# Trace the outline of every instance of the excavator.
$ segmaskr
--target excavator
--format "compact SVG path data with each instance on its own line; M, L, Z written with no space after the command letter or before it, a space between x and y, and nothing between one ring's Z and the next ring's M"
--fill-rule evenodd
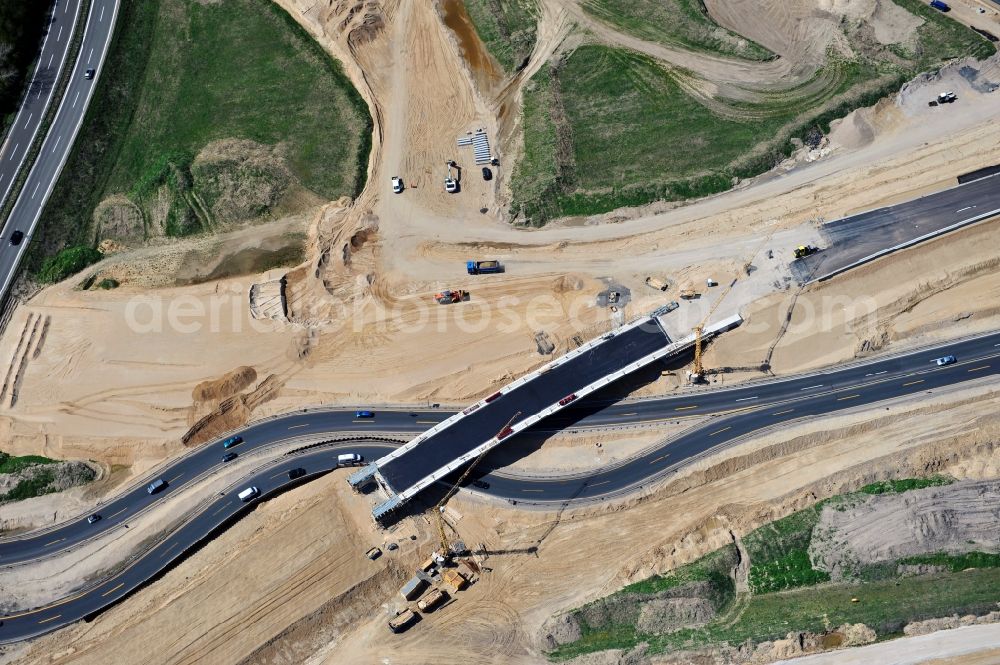
M464 290L446 290L435 294L435 300L440 304L449 304L462 302L468 298L469 293Z

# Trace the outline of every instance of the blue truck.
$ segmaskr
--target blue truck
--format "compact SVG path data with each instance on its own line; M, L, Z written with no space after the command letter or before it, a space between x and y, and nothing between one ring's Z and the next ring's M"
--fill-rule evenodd
M467 261L467 270L468 274L473 275L499 273L504 272L504 267L500 262L495 260L481 261Z
M940 0L931 0L929 4L931 7L943 12L947 12L950 11L950 6L944 2Z

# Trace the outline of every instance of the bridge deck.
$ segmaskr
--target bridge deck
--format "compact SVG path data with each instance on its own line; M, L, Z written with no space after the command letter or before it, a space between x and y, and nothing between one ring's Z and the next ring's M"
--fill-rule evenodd
M520 412L515 424L554 404L563 398L665 347L670 341L656 319L650 319L648 323L629 329L553 367L548 371L513 389L431 436L403 454L378 465L381 478L397 495L495 436L511 417Z

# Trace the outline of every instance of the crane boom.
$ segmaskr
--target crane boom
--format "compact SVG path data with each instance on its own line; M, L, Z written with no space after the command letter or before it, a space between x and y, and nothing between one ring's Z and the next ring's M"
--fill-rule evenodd
M444 507L446 503L456 492L472 471L486 454L489 450L485 450L471 462L458 479L434 508L434 512L436 516L441 548L440 552L441 556L447 556L448 549L448 545L443 514ZM518 411L511 417L503 427L499 430L495 436L499 436L509 429L516 419L520 416L522 412Z

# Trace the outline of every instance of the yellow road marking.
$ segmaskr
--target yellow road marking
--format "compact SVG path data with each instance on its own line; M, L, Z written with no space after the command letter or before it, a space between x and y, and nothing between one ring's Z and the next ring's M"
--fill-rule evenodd
M168 485L173 483L178 479L184 475L182 472L181 474L179 474L170 480L168 481Z
M860 395L859 394L856 394L852 395L839 398L837 398L837 401L843 401L852 399L860 397Z
M113 588L102 594L102 597L105 597L124 586L124 581Z
M17 614L4 616L0 616L0 620L8 620L39 613L47 611L53 608L73 601L89 593L88 591L85 591L63 599L50 605Z
M986 369L990 367L990 365L985 365L979 367L973 368L966 370L969 372L980 371L978 370Z
M649 464L653 464L669 456L669 454L665 454L660 456L649 462Z
M126 511L128 509L127 507L122 509L110 516L109 517L108 519L110 519Z
M374 419L358 419L351 421L354 423L374 423Z
M299 428L306 427L310 424L307 423L305 424L295 425L291 426L288 428L289 430Z
M709 436L712 436L718 434L727 430L731 429L731 425L716 431L709 434Z
M794 409L787 409L782 411L771 414L775 416L786 414L794 411Z
M697 405L691 405L693 406L689 406L679 407L675 408L675 411L679 411L693 409L697 408Z
M415 424L437 424L440 422L438 421L417 420L416 422L415 420Z
M66 539L65 537L50 542L45 544L44 547L47 547L55 544L61 542Z
M924 380L920 379L922 380L917 380L909 382L902 384L903 387L919 384L924 382Z
M61 613L60 615L56 615L40 621L37 623L42 624L61 618Z
M223 510L231 504L231 501L225 504L212 514L212 516L214 516Z
M522 492L536 492L540 493L545 491L541 489L540 489L522 489Z

